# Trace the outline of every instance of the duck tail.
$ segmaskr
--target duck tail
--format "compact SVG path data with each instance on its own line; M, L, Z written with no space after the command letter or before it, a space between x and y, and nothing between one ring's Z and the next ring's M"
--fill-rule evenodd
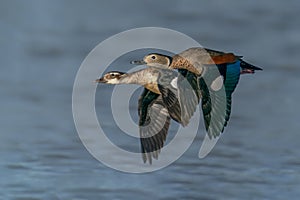
M250 64L242 60L241 61L240 65L242 69L241 72L241 74L250 73L252 74L255 73L255 70L263 70L263 69Z

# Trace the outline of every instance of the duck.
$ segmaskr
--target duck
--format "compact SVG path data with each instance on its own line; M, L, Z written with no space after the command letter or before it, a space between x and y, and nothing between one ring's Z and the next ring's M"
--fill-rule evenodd
M148 161L152 165L152 158L157 159L166 139L171 119L177 122L183 126L187 126L191 117L195 111L196 107L199 103L199 98L195 93L193 89L183 76L174 70L157 68L155 67L151 67L140 70L130 73L126 73L117 71L112 71L108 72L94 82L108 84L136 84L144 86L144 90L140 96L138 102L139 128L142 157L145 164ZM182 98L182 96L187 96L190 98Z
M257 70L262 70L262 68L257 67L242 60L243 57L235 54L199 47L193 47L173 56L170 56L158 53L151 53L147 55L141 60L131 61L131 64L146 65L150 67L155 67L171 69L177 69L181 71L181 73L193 74L198 77L197 83L195 89L201 98L201 106L206 130L210 139L219 137L227 125L231 115L232 95L239 81L241 74L253 74Z

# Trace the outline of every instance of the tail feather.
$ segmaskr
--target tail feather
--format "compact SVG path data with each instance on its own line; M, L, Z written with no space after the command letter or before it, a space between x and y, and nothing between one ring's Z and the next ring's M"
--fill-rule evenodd
M242 60L239 61L241 61L240 64L240 65L242 69L241 74L248 73L254 73L256 69L257 70L263 70L263 69L250 64Z

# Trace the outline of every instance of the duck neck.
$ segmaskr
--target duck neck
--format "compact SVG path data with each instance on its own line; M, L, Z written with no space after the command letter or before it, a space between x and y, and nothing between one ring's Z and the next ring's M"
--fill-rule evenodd
M151 82L157 81L157 78L154 73L150 70L152 68L148 68L140 70L139 70L129 74L127 74L123 76L119 79L119 84L134 84L143 85L147 84Z
M120 79L118 84L136 84L141 85L154 92L158 94L160 93L157 86L157 82L158 76L155 72L156 71L151 70L151 68L148 68L141 70L128 74L125 75Z
M171 63L169 68L176 69L185 69L197 75L199 75L203 72L202 71L198 69L193 65L186 59L178 55L174 56Z
M119 80L119 83L117 84L134 84L143 85L143 81L141 77L142 77L140 71L135 72L130 74L123 75Z

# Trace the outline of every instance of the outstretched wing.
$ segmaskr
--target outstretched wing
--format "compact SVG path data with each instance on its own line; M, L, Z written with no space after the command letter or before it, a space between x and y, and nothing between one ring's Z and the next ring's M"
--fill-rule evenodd
M220 73L218 69L215 65L210 66L206 66L203 74L199 78L199 86L201 90L202 96L202 103L201 101L202 110L205 122L205 126L207 131L210 138L214 137L214 138L218 137L223 130L226 119L226 104L227 102L225 89L223 83L223 77Z
M210 138L214 137L215 138L219 136L221 132L223 132L224 127L226 119L226 100L225 95L222 95L221 92L211 91L209 84L206 83L202 77L200 78L199 79L199 85L201 89L202 93L202 101L201 103L203 115L205 123L205 127L207 131Z
M230 117L231 112L232 94L234 91L239 81L240 75L240 62L235 62L237 63L228 64L218 65L219 70L221 74L224 78L224 84L226 95L226 101L227 99L226 105L227 103L226 120L224 126L226 126L228 121Z
M160 69L161 72L158 79L158 86L159 90L161 93L163 102L167 109L171 118L184 126L187 125L188 121L184 118L182 118L182 112L180 103L179 103L177 86L178 76L177 78L178 74L176 71L167 69Z
M214 66L206 66L209 68L203 76L199 78L199 87L201 88L202 98L202 109L205 122L205 126L207 131L210 138L214 137L215 138L219 136L223 131L230 117L232 100L231 96L239 80L240 72L239 62L232 64L226 64ZM218 71L215 70L218 69Z
M197 76L189 72L185 71L181 74L173 70L165 69L166 70L161 70L162 72L159 77L158 82L158 87L162 95L163 100L168 109L170 116L175 120L185 126L188 124L190 119L193 115L199 103L199 98L197 95L198 91L194 91L194 87L198 87L197 80Z
M138 105L139 117L140 117L139 121L139 125L141 146L143 161L145 162L148 160L151 165L152 161L152 157L153 158L157 159L160 152L160 150L163 146L167 136L168 131L170 124L170 117L168 111L163 102L162 96L152 92L144 88L144 91L140 97Z
M177 90L175 90L175 91L171 88L166 87L159 84L158 87L161 93L163 102L167 109L172 119L181 124L184 126L188 123L182 118L181 113L181 108L178 99L177 94Z
M183 116L188 121L190 120L199 104L201 93L200 95L200 91L198 81L198 76L193 73L186 70L185 69L186 73L182 73L183 70L180 70L180 75L178 76L178 80L177 84L178 88L178 96Z

